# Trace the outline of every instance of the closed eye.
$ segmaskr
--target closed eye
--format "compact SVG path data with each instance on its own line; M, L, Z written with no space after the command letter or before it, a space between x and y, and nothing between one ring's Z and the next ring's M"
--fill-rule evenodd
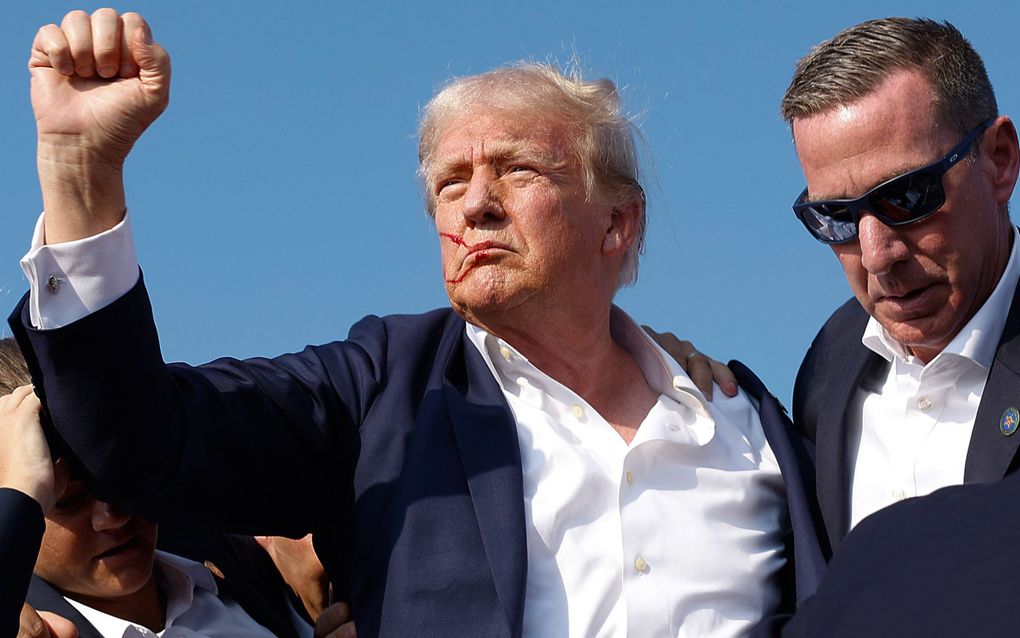
M523 164L516 164L509 166L506 170L507 173L522 172L536 172L535 168L529 165Z

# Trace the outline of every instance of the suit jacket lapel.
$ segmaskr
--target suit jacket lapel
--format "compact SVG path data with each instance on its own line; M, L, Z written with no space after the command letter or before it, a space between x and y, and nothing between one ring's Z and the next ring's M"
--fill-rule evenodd
M1020 445L1020 434L1004 435L1000 428L1000 421L1005 410L1011 407L1020 409L1020 375L1016 372L1020 367L1020 286L1014 297L977 413L967 454L964 479L965 483L994 481L1000 479L1007 473Z
M849 526L849 470L848 413L865 372L880 358L862 345L858 339L854 341L843 359L845 373L834 379L831 387L822 390L828 397L819 411L819 423L817 429L816 450L817 484L821 510L832 553L836 551Z
M33 575L26 600L36 611L49 611L57 614L72 622L78 630L79 638L104 638L93 625L86 620L59 592L43 579Z
M522 469L515 421L499 387L481 356L461 329L446 366L445 395L488 561L492 572L496 590L508 622L510 636L520 636L523 628L523 615L527 570L527 558Z
M796 594L795 601L799 604L814 594L826 565L823 548L824 540L819 537L821 526L815 490L815 470L810 448L805 439L793 427L782 406L752 371L739 361L733 360L729 364L741 387L757 401L760 420L766 437L780 466L787 493L787 503L793 535L793 548Z

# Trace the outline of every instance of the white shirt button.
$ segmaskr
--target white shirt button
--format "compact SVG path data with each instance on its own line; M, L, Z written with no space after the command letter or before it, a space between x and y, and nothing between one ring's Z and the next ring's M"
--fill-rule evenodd
M499 351L504 360L508 362L512 359L512 352L508 347L504 346L500 346Z
M631 471L627 471L625 475L625 479L628 484L633 484L634 482L634 477L632 472Z
M906 491L898 489L892 492L893 498L897 501L903 500L907 498Z
M583 418L585 414L584 408L579 405L573 405L570 409L570 413L577 419L579 420Z
M933 406L933 402L927 397L921 397L917 402L917 407L922 411L926 411L930 410Z
M649 569L649 565L644 558L639 556L635 561L634 565L636 570L641 573L646 573Z

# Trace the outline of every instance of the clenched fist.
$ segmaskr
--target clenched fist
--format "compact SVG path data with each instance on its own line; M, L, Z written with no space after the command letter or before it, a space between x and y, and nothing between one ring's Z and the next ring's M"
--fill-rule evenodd
M98 9L91 16L81 11L68 12L60 26L53 24L42 27L35 37L29 62L32 102L39 134L39 171L46 214L46 242L53 243L86 237L107 229L119 222L125 209L122 173L123 164L134 143L168 105L170 80L170 59L165 50L153 42L150 28L136 12L119 15L112 9Z

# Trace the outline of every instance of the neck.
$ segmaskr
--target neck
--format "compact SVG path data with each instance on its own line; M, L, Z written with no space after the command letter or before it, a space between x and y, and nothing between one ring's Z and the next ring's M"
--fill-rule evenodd
M509 321L471 321L490 333L512 345L537 368L577 394L596 410L629 444L657 397L648 385L643 373L629 353L613 340L610 329L611 306L606 304L601 309L581 316L562 317L555 310L532 322L519 318Z
M144 586L133 593L118 597L94 597L69 593L65 593L68 597L99 611L132 623L143 626L155 632L163 631L166 618L166 600L153 573Z

